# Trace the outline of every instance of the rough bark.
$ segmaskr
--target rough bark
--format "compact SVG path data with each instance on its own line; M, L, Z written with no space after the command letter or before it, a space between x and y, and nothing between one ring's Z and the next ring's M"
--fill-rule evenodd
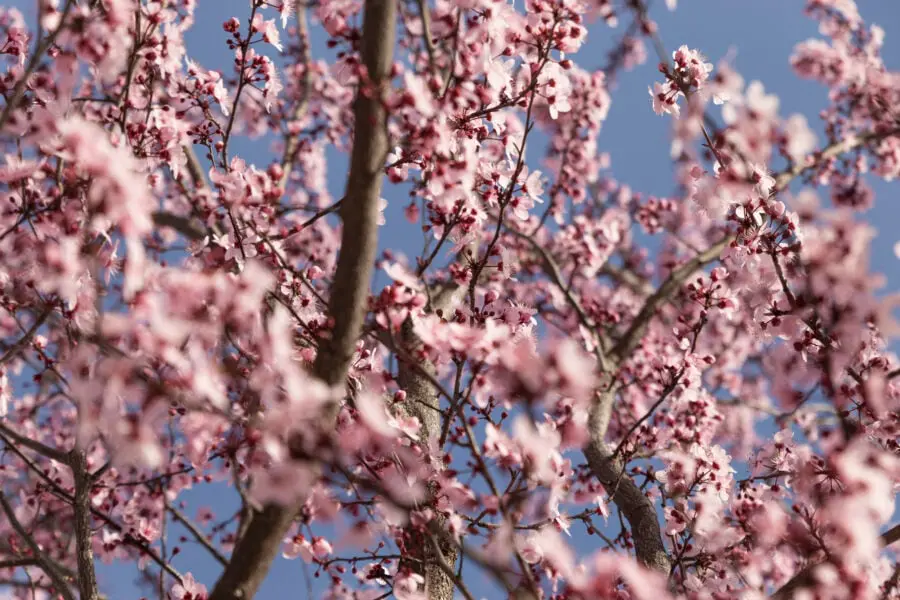
M615 400L616 388L608 371L601 379L597 396L591 410L589 420L590 439L583 450L592 473L603 485L629 524L638 560L643 564L668 576L670 569L670 563L663 540L656 508L625 471L626 465L610 450L605 440ZM728 236L673 271L656 292L650 295L628 329L612 350L611 355L614 369L629 357L638 344L658 309L699 269L717 259L732 238Z
M437 545L446 565L442 565L428 532L419 531L411 526L406 529L406 557L401 564L425 578L425 590L428 600L453 600L455 585L451 576L446 572L445 567L454 568L458 557L457 547L445 532L445 519L438 516L435 530L440 531L437 535ZM407 395L403 409L409 414L418 418L421 425L420 438L424 441L440 435L442 423L440 411L432 407L439 407L439 393L429 379L436 376L434 365L427 360L414 365L401 361L397 381ZM461 288L455 287L446 290L433 298L431 310L447 312L457 298L465 291ZM414 349L419 342L414 332L412 321L408 318L402 326L401 339L405 349ZM427 503L433 503L435 491L433 486L429 486Z
M597 423L599 411L593 410L590 419L590 440L583 450L592 473L604 486L618 508L629 524L637 558L644 565L668 576L670 569L670 562L664 544L655 506L625 471L625 466L620 459L614 457L604 440L606 427Z
M330 337L322 341L313 368L314 374L331 386L343 384L363 323L377 246L378 203L382 184L382 169L389 147L386 125L387 116L381 101L381 91L390 78L396 23L396 0L365 0L361 58L370 80L360 84L354 108L355 122L354 141L345 197L339 213L343 224L340 254L330 297L329 313L335 322ZM230 561L209 596L209 600L247 600L255 596L281 546L283 539L300 507L269 505L255 515L233 551ZM324 417L327 423L335 418L340 407L334 405Z
M91 475L87 470L86 458L84 452L76 448L70 455L71 465L75 486L73 504L79 591L81 600L98 600L99 596L93 556L90 503Z

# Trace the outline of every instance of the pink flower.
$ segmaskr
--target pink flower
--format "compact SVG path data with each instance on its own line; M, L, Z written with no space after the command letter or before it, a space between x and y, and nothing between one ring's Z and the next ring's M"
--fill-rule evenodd
M4 417L8 414L10 401L12 400L13 396L8 376L5 367L0 370L0 417Z
M321 537L315 537L311 542L303 536L299 534L285 540L286 545L282 555L290 560L299 556L307 563L326 560L333 551L331 544L325 539Z
M816 148L816 136L808 126L806 118L802 115L794 115L785 122L786 150L791 159L796 163L800 163Z
M308 494L310 487L317 477L310 465L303 464L291 461L279 461L268 467L261 467L254 470L254 477L251 492L254 499L261 504L272 503L283 505L290 505Z
M368 391L364 391L356 396L355 405L363 422L374 432L380 435L387 436L392 436L396 434L396 430L389 421L389 415L384 403L380 397L376 394Z
M564 340L553 349L553 362L557 372L557 380L556 384L561 392L578 400L587 400L593 390L595 383L594 362L587 354L580 345L573 340Z
M287 27L288 22L293 13L294 7L294 0L277 0L280 2L276 6L277 11L280 13L281 26L283 28Z
M665 85L655 82L652 88L648 88L648 91L651 96L653 110L657 115L670 114L677 117L680 113L680 108L677 102L677 98L680 93L667 84Z
M207 587L195 581L194 576L190 573L186 573L183 577L181 582L174 585L171 591L172 595L175 600L205 600L207 596Z
M5 155L5 165L0 166L0 182L9 184L32 178L39 180L44 178L43 172L39 171L40 164L31 160L21 160L14 155Z
M393 580L393 596L399 600L426 600L424 577L420 574L408 572L395 576Z
M280 34L275 24L275 20L264 20L261 13L257 12L254 18L252 25L252 30L262 34L264 41L270 44L280 52L283 50L280 40Z

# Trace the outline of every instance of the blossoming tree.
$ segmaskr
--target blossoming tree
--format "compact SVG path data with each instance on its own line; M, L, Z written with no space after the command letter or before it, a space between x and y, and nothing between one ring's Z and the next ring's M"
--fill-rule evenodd
M779 115L778 100L724 61L715 66L689 45L669 54L643 0L434 1L249 0L246 13L223 23L234 70L223 75L189 59L182 39L193 23L196 0L36 0L37 23L30 27L16 9L0 9L2 190L0 228L0 586L10 598L102 599L99 562L138 569L146 598L253 599L275 560L295 559L320 577L310 596L349 599L556 598L561 599L900 598L895 497L900 477L900 362L887 348L898 329L880 277L869 270L871 179L900 176L900 73L889 72L879 55L885 31L864 23L852 0L806 0L805 12L819 23L821 38L800 43L790 60L798 76L818 81L827 93L823 140L801 116ZM648 83L647 119L668 119L679 192L668 199L644 196L607 176L597 141L617 72L647 60L651 47L658 53L659 77ZM426 234L416 257L378 249L382 213L399 188L408 191L407 230ZM575 62L587 34L619 21L626 28L605 69L591 70ZM343 198L330 197L325 183L326 151L335 147L350 157ZM263 165L234 154L237 137L268 135L279 160ZM240 508L225 512L189 501L193 488L231 494ZM309 26L323 28L334 62L313 55ZM219 564L220 574L198 571L182 550L189 546ZM373 287L376 271L391 283Z

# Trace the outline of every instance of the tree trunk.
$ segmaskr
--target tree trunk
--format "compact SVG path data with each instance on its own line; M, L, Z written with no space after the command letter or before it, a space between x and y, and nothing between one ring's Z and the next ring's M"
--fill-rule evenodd
M343 225L340 253L330 296L329 314L335 320L331 336L321 342L313 369L315 375L331 386L343 385L363 324L377 246L379 202L383 178L383 166L388 152L387 117L380 95L390 79L396 25L396 0L365 0L361 58L367 69L370 82L361 82L354 107L355 127L350 170L340 213ZM267 574L300 507L299 502L289 506L270 505L253 517L245 533L238 541L228 565L209 596L209 600L248 600L254 597ZM333 422L341 407L334 405L324 415L325 424Z

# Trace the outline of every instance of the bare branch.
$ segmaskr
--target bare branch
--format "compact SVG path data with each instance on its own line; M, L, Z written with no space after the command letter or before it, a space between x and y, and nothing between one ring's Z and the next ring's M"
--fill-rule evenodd
M165 506L175 519L183 525L192 535L213 557L218 562L224 566L229 562L224 555L215 547L210 539L186 516L169 502L165 499Z
M189 218L162 211L158 211L153 213L152 217L155 224L162 227L168 227L180 233L189 239L195 241L203 239L207 235L207 231L199 224Z
M4 560L0 560L0 569L5 569L29 566L40 566L39 562L36 558L30 557L23 557L21 558L10 559Z
M417 0L417 4L420 14L423 32L422 34L429 61L429 66L433 69L435 65L435 53L436 51L431 31L431 20L430 9L427 0Z
M307 111L312 87L311 66L312 60L310 48L309 30L307 20L307 5L305 0L296 0L297 29L301 55L300 60L304 68L300 85L301 95L292 113L288 123L299 120ZM285 147L281 162L283 172L279 184L282 189L286 186L299 147L300 137L287 134L285 141Z
M62 573L58 570L56 566L44 553L31 534L26 531L16 516L13 508L9 503L4 494L0 493L0 504L10 524L15 531L23 540L29 548L39 565L52 581L55 589L66 600L76 600L64 578Z
M68 464L69 457L68 453L46 445L36 440L20 434L6 426L0 423L0 435L6 444L12 447L14 442L47 458L54 460L63 464Z

